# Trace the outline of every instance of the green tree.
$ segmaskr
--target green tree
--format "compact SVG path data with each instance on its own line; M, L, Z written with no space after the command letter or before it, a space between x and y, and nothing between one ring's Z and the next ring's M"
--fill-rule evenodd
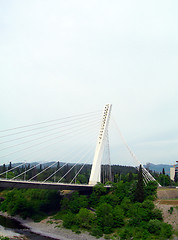
M12 167L12 165L10 161L8 168L9 171Z
M85 208L81 208L79 212L76 216L76 218L77 222L81 228L84 228L89 229L95 217L95 215L89 211L89 210Z
M131 182L133 179L133 174L134 173L130 172L129 171L128 182Z
M140 165L138 173L138 179L135 195L135 200L139 202L143 202L144 200L144 186L143 177L142 170L142 166Z
M124 224L124 211L120 206L116 206L113 210L113 215L114 227L122 227Z
M77 183L82 184L87 183L87 177L83 174L79 174L77 177Z
M157 192L158 182L154 181L149 181L145 187L144 190L144 194L145 198L150 198L148 199L154 200L156 197Z
M168 239L169 238L172 236L173 232L173 227L169 224L166 223L162 223L161 232L161 236Z
M107 191L107 190L102 183L97 183L94 187L91 195L90 196L89 200L90 206L95 207L98 205L101 195L102 196L106 195Z
M97 224L98 224L105 234L111 233L112 232L112 228L114 224L113 216L112 211L113 210L111 205L106 203L101 203L103 204L100 204L96 210L97 220Z
M132 206L131 200L127 197L126 197L122 200L121 205L121 206L123 210L125 215L127 216L127 214L129 210Z
M152 233L156 235L159 235L161 231L162 224L159 220L155 219L156 220L150 220L148 224L148 230L151 234Z
M65 228L69 228L69 229L74 225L76 225L76 215L70 212L69 212L64 216L63 221L63 225Z
M171 185L171 181L169 176L168 175L160 174L158 178L159 183L163 186L170 186Z
M81 208L87 208L88 206L88 200L86 195L79 195L79 193L78 192L74 192L71 197L69 201L68 202L68 209L73 213L78 213Z

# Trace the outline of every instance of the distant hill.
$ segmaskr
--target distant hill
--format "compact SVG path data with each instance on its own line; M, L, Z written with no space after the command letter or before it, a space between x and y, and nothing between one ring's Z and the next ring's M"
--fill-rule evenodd
M148 164L144 165L145 168L149 168L150 170L155 171L159 173L162 172L163 168L164 168L166 174L169 175L170 175L170 168L174 166L171 165L161 164L156 165L152 163L146 163Z

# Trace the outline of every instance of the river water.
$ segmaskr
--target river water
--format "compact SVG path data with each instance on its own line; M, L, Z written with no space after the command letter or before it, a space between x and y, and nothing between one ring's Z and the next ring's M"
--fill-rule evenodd
M55 240L55 238L46 237L35 233L32 233L29 228L25 227L19 222L16 220L3 216L0 215L0 225L4 227L5 230L10 230L14 232L14 236L16 232L17 233L22 234L28 238L28 239L33 240Z

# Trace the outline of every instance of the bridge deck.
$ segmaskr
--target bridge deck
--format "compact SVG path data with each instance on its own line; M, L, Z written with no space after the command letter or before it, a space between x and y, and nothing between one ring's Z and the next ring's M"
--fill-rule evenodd
M0 188L23 188L27 189L28 188L45 189L65 190L70 190L87 191L91 191L94 186L95 185L80 184L58 183L42 182L28 181L16 180L12 180L0 179Z

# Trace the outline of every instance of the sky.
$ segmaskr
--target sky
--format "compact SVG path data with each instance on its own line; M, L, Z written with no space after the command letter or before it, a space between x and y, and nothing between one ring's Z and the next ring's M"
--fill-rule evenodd
M78 0L29 0L0 0L0 117L0 130L24 125L102 109L106 103L112 104L112 115L117 123L127 143L138 158L144 165L146 162L172 164L178 159L178 55L178 0L130 0L120 1L92 0L88 1ZM112 144L116 152L121 148L116 145L120 142L115 139ZM112 164L121 164L114 152Z

